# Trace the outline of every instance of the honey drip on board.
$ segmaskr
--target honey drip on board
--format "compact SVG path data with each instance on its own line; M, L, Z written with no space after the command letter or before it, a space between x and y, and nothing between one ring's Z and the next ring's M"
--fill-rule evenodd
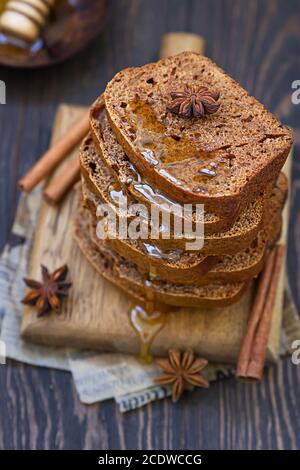
M138 335L140 342L139 359L143 362L149 364L154 360L150 352L151 345L155 337L164 325L166 320L166 313L161 312L158 308L158 310L153 307L152 312L145 308L139 305L134 305L130 310L130 320L131 324Z
M166 323L167 309L165 305L164 307L156 305L154 298L154 294L152 286L152 282L149 280L145 282L145 287L147 300L145 306L139 305L133 305L129 311L129 319L131 324L138 336L140 341L139 358L143 363L149 364L154 360L150 352L151 345L155 337L165 324Z

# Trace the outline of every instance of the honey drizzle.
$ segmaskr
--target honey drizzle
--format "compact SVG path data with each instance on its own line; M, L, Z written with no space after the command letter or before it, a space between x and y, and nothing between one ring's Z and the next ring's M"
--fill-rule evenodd
M166 128L163 123L158 120L152 107L147 102L138 98L130 103L130 108L133 115L137 132L137 140L139 140L141 153L144 153L145 158L151 158L154 164L156 155L165 164L181 161L191 158L206 160L214 158L216 155L214 151L205 151L197 148L194 141L186 137L171 135L166 134Z
M150 265L149 274L151 278L152 279L156 279L158 276L157 272L157 268L156 265L150 262Z
M109 186L109 194L110 198L114 203L118 203L120 200L120 198L124 198L125 196L124 192L120 183L116 181Z
M150 352L151 345L157 333L161 330L165 323L166 319L166 313L161 312L160 310L157 310L153 307L150 312L147 307L149 307L149 303L148 301L146 309L139 305L135 305L131 308L129 312L130 322L132 326L138 335L140 341L139 358L143 362L149 364L154 360Z
M148 279L145 283L146 297L147 298L145 306L138 305L136 304L131 307L129 311L129 317L131 325L138 335L140 341L140 345L138 357L144 363L149 364L153 362L153 357L150 352L151 345L158 332L162 329L166 322L166 317L167 313L166 306L162 307L158 307L155 302L155 295L152 286L152 281Z

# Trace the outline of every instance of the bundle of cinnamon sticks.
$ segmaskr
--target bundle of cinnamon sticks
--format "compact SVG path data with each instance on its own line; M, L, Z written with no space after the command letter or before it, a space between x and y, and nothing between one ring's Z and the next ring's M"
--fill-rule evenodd
M268 257L263 271L259 279L255 296L249 317L245 336L239 354L236 372L236 377L241 381L253 383L262 379L266 355L268 341L271 325L277 288L284 260L285 249L284 245L277 245L271 252Z

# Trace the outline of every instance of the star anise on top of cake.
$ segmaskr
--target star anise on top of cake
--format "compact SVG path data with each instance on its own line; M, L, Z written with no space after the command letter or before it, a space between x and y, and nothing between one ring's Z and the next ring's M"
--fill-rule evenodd
M219 108L220 104L218 101L220 96L219 92L211 91L207 87L190 85L186 84L184 90L174 91L170 93L172 101L167 108L169 112L176 114L183 118L202 117L206 114L214 114Z
M177 401L185 389L190 385L208 388L210 383L204 378L200 372L205 368L208 363L207 359L195 358L193 351L189 349L183 353L176 349L170 349L168 353L169 357L167 358L160 358L155 361L162 370L162 374L155 379L155 383L162 385L172 385L172 398L173 402Z
M71 287L71 283L65 282L68 272L67 264L57 269L51 274L45 266L41 265L42 278L42 282L31 279L24 279L25 284L32 289L26 295L21 302L28 305L34 305L39 317L42 316L52 310L59 312L61 308L62 299L67 296L67 290Z

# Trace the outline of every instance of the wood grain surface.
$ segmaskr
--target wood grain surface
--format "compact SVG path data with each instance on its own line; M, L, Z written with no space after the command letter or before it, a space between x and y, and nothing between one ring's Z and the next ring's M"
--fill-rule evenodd
M296 0L248 0L246 5L244 0L111 0L111 12L109 21L102 35L87 49L75 58L55 68L32 71L18 71L0 67L0 79L5 81L7 89L7 104L0 106L1 151L0 192L1 247L8 241L18 243L9 234L18 199L16 181L47 148L55 110L60 102L88 105L98 95L115 72L126 66L137 65L154 60L158 55L161 34L170 31L188 31L201 34L206 38L206 54L211 57L286 123L294 128L296 145L293 172L292 213L289 236L288 268L293 294L300 310L300 170L299 155L300 133L300 107L291 103L291 83L300 78L300 2ZM214 384L210 389L187 394L176 407L166 400L124 415L120 414L113 400L88 407L80 404L70 376L66 373L39 369L9 361L6 366L0 366L0 448L63 449L109 449L140 448L157 449L200 448L205 449L228 448L238 449L269 448L287 449L300 447L300 366L294 366L289 357L276 368L269 369L261 384L253 386L240 384L231 379Z

